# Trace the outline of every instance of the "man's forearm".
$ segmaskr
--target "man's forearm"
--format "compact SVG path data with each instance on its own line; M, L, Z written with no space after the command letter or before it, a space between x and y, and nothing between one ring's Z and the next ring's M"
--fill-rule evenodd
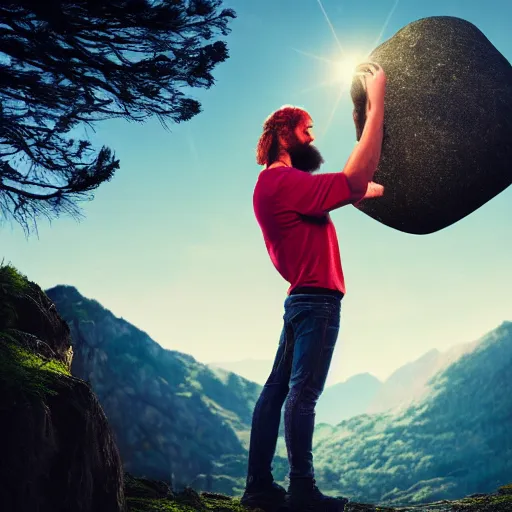
M364 195L368 184L372 180L380 159L382 146L384 110L383 105L369 110L363 131L359 141L350 156L343 170L347 177L347 179L354 195Z

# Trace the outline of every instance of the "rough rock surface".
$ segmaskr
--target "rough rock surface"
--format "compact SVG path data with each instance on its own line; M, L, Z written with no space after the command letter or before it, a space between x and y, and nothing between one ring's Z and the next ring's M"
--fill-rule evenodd
M37 285L29 282L10 266L0 266L0 421L2 428L0 439L0 510L12 512L120 512L125 509L121 460L103 410L88 384L70 375L71 347L69 329L57 313L53 304Z
M387 75L384 140L381 161L374 179L387 188L383 197L362 202L357 208L381 223L401 231L414 234L428 234L444 228L469 215L512 184L512 66L476 26L459 18L442 16L421 19L406 26L372 52L370 59L381 64ZM355 109L360 114L360 124L364 122L365 94L356 79L351 91Z

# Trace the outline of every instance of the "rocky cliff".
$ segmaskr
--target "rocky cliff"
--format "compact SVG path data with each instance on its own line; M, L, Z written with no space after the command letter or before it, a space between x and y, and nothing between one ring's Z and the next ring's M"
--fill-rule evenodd
M121 460L106 418L98 401L88 385L70 374L72 356L70 332L68 326L59 316L53 303L36 284L30 282L10 266L0 266L0 421L2 428L0 439L0 510L7 512L98 512L119 512L125 509Z

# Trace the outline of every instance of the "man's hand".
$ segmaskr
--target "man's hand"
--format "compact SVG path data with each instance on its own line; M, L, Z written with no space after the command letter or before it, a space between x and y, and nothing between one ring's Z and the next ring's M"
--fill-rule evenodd
M356 206L362 202L364 200L383 196L384 192L384 188L383 186L372 181L368 183L368 186L365 194L361 199L354 203L354 206Z
M386 87L386 76L382 68L379 64L372 62L367 62L369 63L360 64L356 69L355 75L358 76L362 83L367 95L367 112L368 112L375 108L382 108L384 104L384 99Z

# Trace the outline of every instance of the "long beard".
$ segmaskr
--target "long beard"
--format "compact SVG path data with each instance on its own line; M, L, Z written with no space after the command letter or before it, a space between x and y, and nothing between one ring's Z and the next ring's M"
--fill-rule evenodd
M318 149L313 144L296 144L287 150L291 160L292 167L306 172L311 173L319 169L324 160Z

